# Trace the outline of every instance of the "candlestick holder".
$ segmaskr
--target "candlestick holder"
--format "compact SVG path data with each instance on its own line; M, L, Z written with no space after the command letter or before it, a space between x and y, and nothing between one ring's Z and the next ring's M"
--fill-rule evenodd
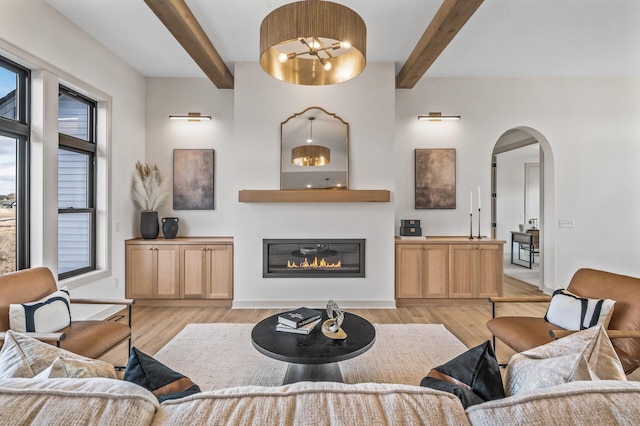
M478 208L478 234L477 239L481 239L483 237L480 234L480 224L481 210L482 209Z
M472 222L473 222L472 218L472 214L470 211L470 235L468 239L472 240L474 237L473 238Z

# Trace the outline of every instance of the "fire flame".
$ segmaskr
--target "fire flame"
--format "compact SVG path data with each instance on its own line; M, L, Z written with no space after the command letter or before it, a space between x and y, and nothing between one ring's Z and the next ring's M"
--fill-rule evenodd
M315 257L313 262L309 263L308 259L306 258L298 264L289 260L288 260L287 264L287 268L305 268L309 269L326 268L342 268L341 261L339 261L336 263L328 263L323 257L319 262L317 257Z

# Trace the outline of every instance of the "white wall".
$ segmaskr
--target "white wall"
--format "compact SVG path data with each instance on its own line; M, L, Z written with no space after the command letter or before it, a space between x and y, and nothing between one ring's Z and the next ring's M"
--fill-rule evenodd
M172 209L172 198L168 199L159 212L159 217L172 216L180 218L178 236L233 236L235 225L233 215L238 193L234 191L233 180L233 161L235 146L233 135L234 107L233 90L218 90L208 79L188 78L147 78L146 117L146 156L144 160L150 164L157 164L164 178L172 182L174 149L214 149L214 210L186 211ZM169 120L169 114L180 115L189 112L199 112L204 115L212 115L212 121L192 122L177 120Z
M640 249L633 239L640 231L638 190L640 149L640 79L620 78L532 78L448 79L424 77L413 90L394 90L394 64L369 63L363 74L352 81L329 87L304 87L281 83L264 74L257 63L236 63L234 91L218 91L207 80L157 79L146 80L40 0L3 1L0 17L0 48L6 53L34 59L38 84L65 80L96 89L111 103L111 165L109 205L111 240L111 273L75 290L77 296L122 296L124 292L124 240L138 235L138 213L128 193L136 160L155 162L170 176L172 148L212 148L216 150L216 209L203 212L173 212L167 204L160 214L181 217L180 235L231 235L235 237L235 306L295 305L303 301L320 302L332 297L348 305L387 306L393 303L393 237L402 218L421 218L426 235L465 235L468 231L468 193L480 185L483 191L482 234L489 235L490 168L492 148L505 131L523 126L538 132L546 142L545 167L552 163L552 180L545 180L545 192L554 195L546 204L545 253L545 282L548 287L565 285L578 267L594 267L640 277ZM354 189L391 189L392 203L302 204L237 203L237 190L279 188L279 122L313 104L334 112L351 124L350 186ZM366 279L262 279L262 239L280 237L317 237L364 237L367 241ZM457 152L457 210L414 210L414 154L415 148L455 148ZM54 268L56 207L45 187L55 174L55 162L46 161L57 144L56 131L35 127L47 148L36 162L36 205L41 205L43 214L34 225L42 243L33 247L41 263ZM216 116L211 123L173 123L166 119L169 113L184 113L196 110ZM437 123L419 122L415 116L433 111L462 115L462 121ZM558 219L573 219L574 228L558 228Z
M64 282L72 287L87 284L72 290L75 297L93 296L98 297L124 297L124 239L133 237L135 210L129 194L132 173L136 159L144 159L145 125L145 79L118 58L40 0L2 1L0 17L0 54L33 69L34 84L41 93L53 94L53 99L43 98L34 100L32 136L34 143L32 170L32 204L34 212L32 216L32 266L45 265L57 271L57 200L56 196L57 156L57 121L55 115L43 114L44 105L57 108L57 82L63 81L75 88L95 91L109 111L103 118L110 122L109 133L105 135L109 140L110 163L102 166L111 168L108 186L110 193L101 194L107 207L98 212L99 216L108 219L100 241L111 240L104 257L108 262L100 265L100 270L91 276Z
M235 243L234 306L295 306L303 303L320 307L332 298L345 307L362 306L373 307L394 306L394 288L393 205L388 203L235 203ZM257 63L239 63L235 67L234 191L245 189L279 189L279 130L281 122L310 106L319 106L337 115L350 124L350 156L349 189L394 189L393 145L394 119L394 65L390 63L369 63L363 73L355 79L337 85L321 87L296 86L278 81L265 74ZM262 278L262 239L267 238L366 238L366 278L303 279L295 278Z
M398 90L396 98L396 218L413 217L424 220L428 234L463 234L468 231L468 212L464 200L468 198L468 190L480 185L485 189L482 204L488 207L489 199L491 153L496 142L505 131L522 126L538 130L550 145L552 157L545 153L545 168L552 159L554 166L553 203L544 202L547 219L545 234L554 237L544 249L551 261L545 263L545 283L547 287L564 286L579 267L598 268L640 277L640 250L633 237L640 234L640 222L637 217L640 206L637 185L640 180L640 170L637 166L640 156L640 79L604 78L452 79L423 78L413 90ZM458 208L454 211L412 211L413 148L445 148L457 148ZM462 120L437 127L432 123L418 122L415 116L432 111L462 115ZM574 228L558 228L558 219L574 219ZM482 234L489 234L489 214L483 215Z

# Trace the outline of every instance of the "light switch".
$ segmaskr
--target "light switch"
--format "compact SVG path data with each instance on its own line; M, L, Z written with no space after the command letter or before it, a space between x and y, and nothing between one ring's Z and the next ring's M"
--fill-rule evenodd
M559 222L559 227L562 228L573 228L573 220L571 219L560 219Z

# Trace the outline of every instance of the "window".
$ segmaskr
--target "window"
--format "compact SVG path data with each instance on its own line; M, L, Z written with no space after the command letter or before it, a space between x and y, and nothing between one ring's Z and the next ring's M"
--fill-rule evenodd
M58 114L59 143L58 156L58 268L59 280L97 269L96 268L96 189L95 185L96 165L96 102L89 99L61 86L59 91Z
M28 243L29 229L29 190L28 186L29 168L29 117L28 92L30 75L28 70L0 56L0 274L29 267L29 247Z

